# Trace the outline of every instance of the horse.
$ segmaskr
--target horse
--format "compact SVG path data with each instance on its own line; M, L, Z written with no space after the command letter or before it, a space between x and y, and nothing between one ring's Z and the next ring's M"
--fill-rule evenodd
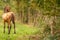
M4 13L2 16L2 17L4 24L4 31L3 31L5 34L5 27L6 29L5 25L7 22L8 28L8 34L10 34L11 26L11 21L14 25L14 33L16 33L15 26L15 17L14 12L6 12L8 13Z

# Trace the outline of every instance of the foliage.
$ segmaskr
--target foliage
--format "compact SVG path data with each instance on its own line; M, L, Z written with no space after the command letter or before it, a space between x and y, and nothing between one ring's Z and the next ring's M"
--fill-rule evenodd
M23 35L25 35L24 32L26 32L27 31L27 34L30 34L31 33L31 34L36 36L38 34L40 37L37 37L40 38L41 40L59 40L60 36L59 33L60 33L60 0L0 0L0 10L3 11L4 6L7 4L9 4L11 6L11 11L13 11L16 12L16 18L17 18L17 21L20 21L20 23L16 25L18 26L17 28L19 27L19 29L23 30L21 32L23 32ZM20 23L27 24L27 25L32 25L34 28L33 29L27 28L25 29L25 26L22 27L20 27L20 25L19 25ZM36 28L38 28L38 29L35 29L39 31L36 31L35 33L32 33L30 31L33 31L33 29L36 27ZM20 30L16 32L18 32L18 34L20 33ZM32 38L36 38L37 39L36 37L32 37ZM0 14L3 15L0 13ZM33 39L30 39L33 40ZM16 36L17 37L17 35ZM22 29L21 29L22 28ZM18 30L18 29L17 29ZM39 30L38 30L39 29ZM27 30L28 30L28 31ZM24 31L24 32L23 32ZM54 33L53 32L54 32ZM22 33L21 33L22 34ZM53 35L53 36L52 36ZM20 38L20 37L19 37ZM12 39L11 40L12 40ZM18 40L18 39L17 39ZM21 40L22 40L22 39ZM27 39L28 40L28 39Z

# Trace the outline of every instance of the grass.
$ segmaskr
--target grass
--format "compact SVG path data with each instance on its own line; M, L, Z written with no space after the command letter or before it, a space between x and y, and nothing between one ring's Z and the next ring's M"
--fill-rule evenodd
M8 30L6 25L6 31L4 35L3 30L3 22L0 22L0 40L25 40L29 40L27 35L31 35L36 33L38 30L38 28L26 26L26 25L18 23L17 21L16 24L16 34L14 34L14 30L12 25L12 27L10 35L8 35ZM23 38L24 38L25 39L23 39Z

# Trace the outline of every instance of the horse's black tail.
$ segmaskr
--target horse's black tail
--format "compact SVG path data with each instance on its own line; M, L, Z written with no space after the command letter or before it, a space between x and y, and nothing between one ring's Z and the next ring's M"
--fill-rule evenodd
M11 19L13 24L15 24L15 15L12 13Z

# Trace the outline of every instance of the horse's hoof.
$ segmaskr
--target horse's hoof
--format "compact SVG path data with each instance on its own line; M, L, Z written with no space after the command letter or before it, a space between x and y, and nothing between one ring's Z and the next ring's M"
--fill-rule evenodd
M13 33L16 34L16 32Z
M4 31L3 33L5 33Z
M8 34L10 34L9 32Z
M4 31L3 33L5 33Z

